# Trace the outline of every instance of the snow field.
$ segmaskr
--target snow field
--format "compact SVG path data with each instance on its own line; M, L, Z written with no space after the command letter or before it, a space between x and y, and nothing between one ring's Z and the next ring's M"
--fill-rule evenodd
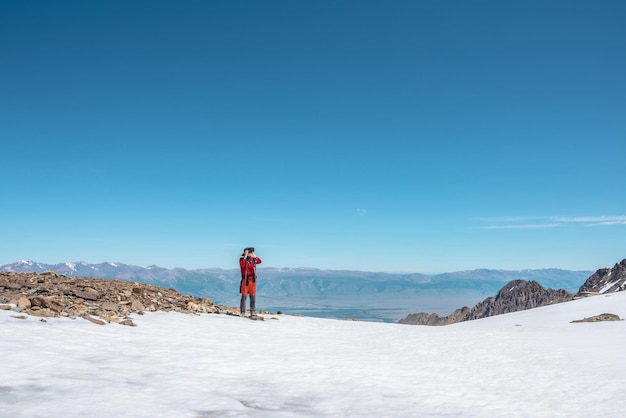
M41 322L35 316L19 321L15 312L0 311L0 377L0 415L15 417L333 417L475 417L496 416L519 417L619 417L626 408L626 365L624 351L626 344L626 321L573 324L569 321L606 312L626 317L626 292L592 298L443 327L429 327L284 316L266 316L266 321L251 321L237 317L214 315L197 316L172 313L154 313L134 317L137 328L110 324L102 327L83 320L56 318Z

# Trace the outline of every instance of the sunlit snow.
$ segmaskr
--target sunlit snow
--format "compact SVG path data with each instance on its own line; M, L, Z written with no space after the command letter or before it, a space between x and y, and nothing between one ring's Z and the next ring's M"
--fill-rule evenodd
M619 282L619 279L612 282L610 282L604 286L604 287L600 289L599 293L604 293L612 287L617 283Z
M626 411L626 363L623 356L626 345L626 322L573 323L569 321L609 312L626 318L626 292L601 296L444 327L429 327L271 315L261 322L231 316L154 313L134 317L137 328L111 324L99 326L81 319L16 319L17 312L0 311L0 415L10 417L440 417L619 417Z

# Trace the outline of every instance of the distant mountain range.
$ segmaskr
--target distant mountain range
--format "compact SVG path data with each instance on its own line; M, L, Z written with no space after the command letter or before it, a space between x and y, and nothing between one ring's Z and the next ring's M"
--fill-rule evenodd
M216 304L225 296L237 293L235 284L239 282L237 270L208 269L196 270L189 270L180 268L168 269L155 266L143 267L121 263L107 262L96 264L90 264L82 261L53 264L47 264L34 261L21 261L14 263L0 266L0 271L27 272L34 272L39 273L50 270L66 276L117 279L141 283L145 283L167 288L173 288L180 292L200 297L204 297L217 299Z
M513 280L534 280L546 288L563 289L575 293L590 275L592 271L573 271L557 269L519 270L512 271L483 269L440 274L431 276L422 274L401 274L304 268L276 268L259 266L258 295L264 306L321 308L358 307L393 309L398 311L384 314L387 321L392 314L397 320L412 312L426 311L447 314L460 306L471 306L486 297L494 295L507 283ZM0 270L5 271L40 273L49 270L68 276L117 279L150 284L176 290L193 296L210 298L216 303L238 305L238 289L240 274L238 269L220 269L214 268L189 270L180 268L168 269L155 266L141 267L120 263L106 262L98 264L75 262L48 264L31 261L21 261L0 266Z

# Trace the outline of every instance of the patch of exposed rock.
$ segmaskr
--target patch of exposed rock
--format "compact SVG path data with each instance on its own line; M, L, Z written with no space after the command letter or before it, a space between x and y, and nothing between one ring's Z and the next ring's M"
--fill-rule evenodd
M572 323L595 322L612 321L622 321L622 320L618 315L614 314L607 313L603 313L603 314L598 315L582 319L583 320L576 320L570 322Z
M597 270L594 274L590 276L580 288L577 296L586 296L600 294L612 293L626 290L626 258L619 263L615 264L614 268L605 268Z
M433 313L413 313L398 322L402 324L419 325L446 325L454 323L477 319L513 312L525 310L547 305L573 300L573 295L565 290L546 289L536 281L514 280L503 287L495 297L490 297L480 302L472 308L464 307L456 310L447 316L443 317Z
M193 297L179 293L175 290L144 284L117 280L70 277L58 274L53 271L48 271L40 274L28 273L0 272L0 309L17 311L40 317L56 317L83 318L98 324L114 322L124 325L134 325L129 315L158 311L172 311L184 313L235 313L237 309L220 305L215 305L210 299Z

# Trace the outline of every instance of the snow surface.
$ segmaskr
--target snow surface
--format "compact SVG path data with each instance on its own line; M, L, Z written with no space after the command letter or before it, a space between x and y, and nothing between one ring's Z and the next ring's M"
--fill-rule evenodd
M600 289L599 293L604 293L612 287L617 283L619 282L619 279L612 282L610 282L601 289Z
M570 321L607 312L626 318L626 292L592 297L536 309L442 327L429 327L270 315L263 322L222 315L188 315L176 313L154 313L134 317L137 328L111 324L99 326L81 319L54 318L42 323L38 318L16 319L17 312L0 311L0 417L408 417L622 417L626 412L626 322L574 323Z

